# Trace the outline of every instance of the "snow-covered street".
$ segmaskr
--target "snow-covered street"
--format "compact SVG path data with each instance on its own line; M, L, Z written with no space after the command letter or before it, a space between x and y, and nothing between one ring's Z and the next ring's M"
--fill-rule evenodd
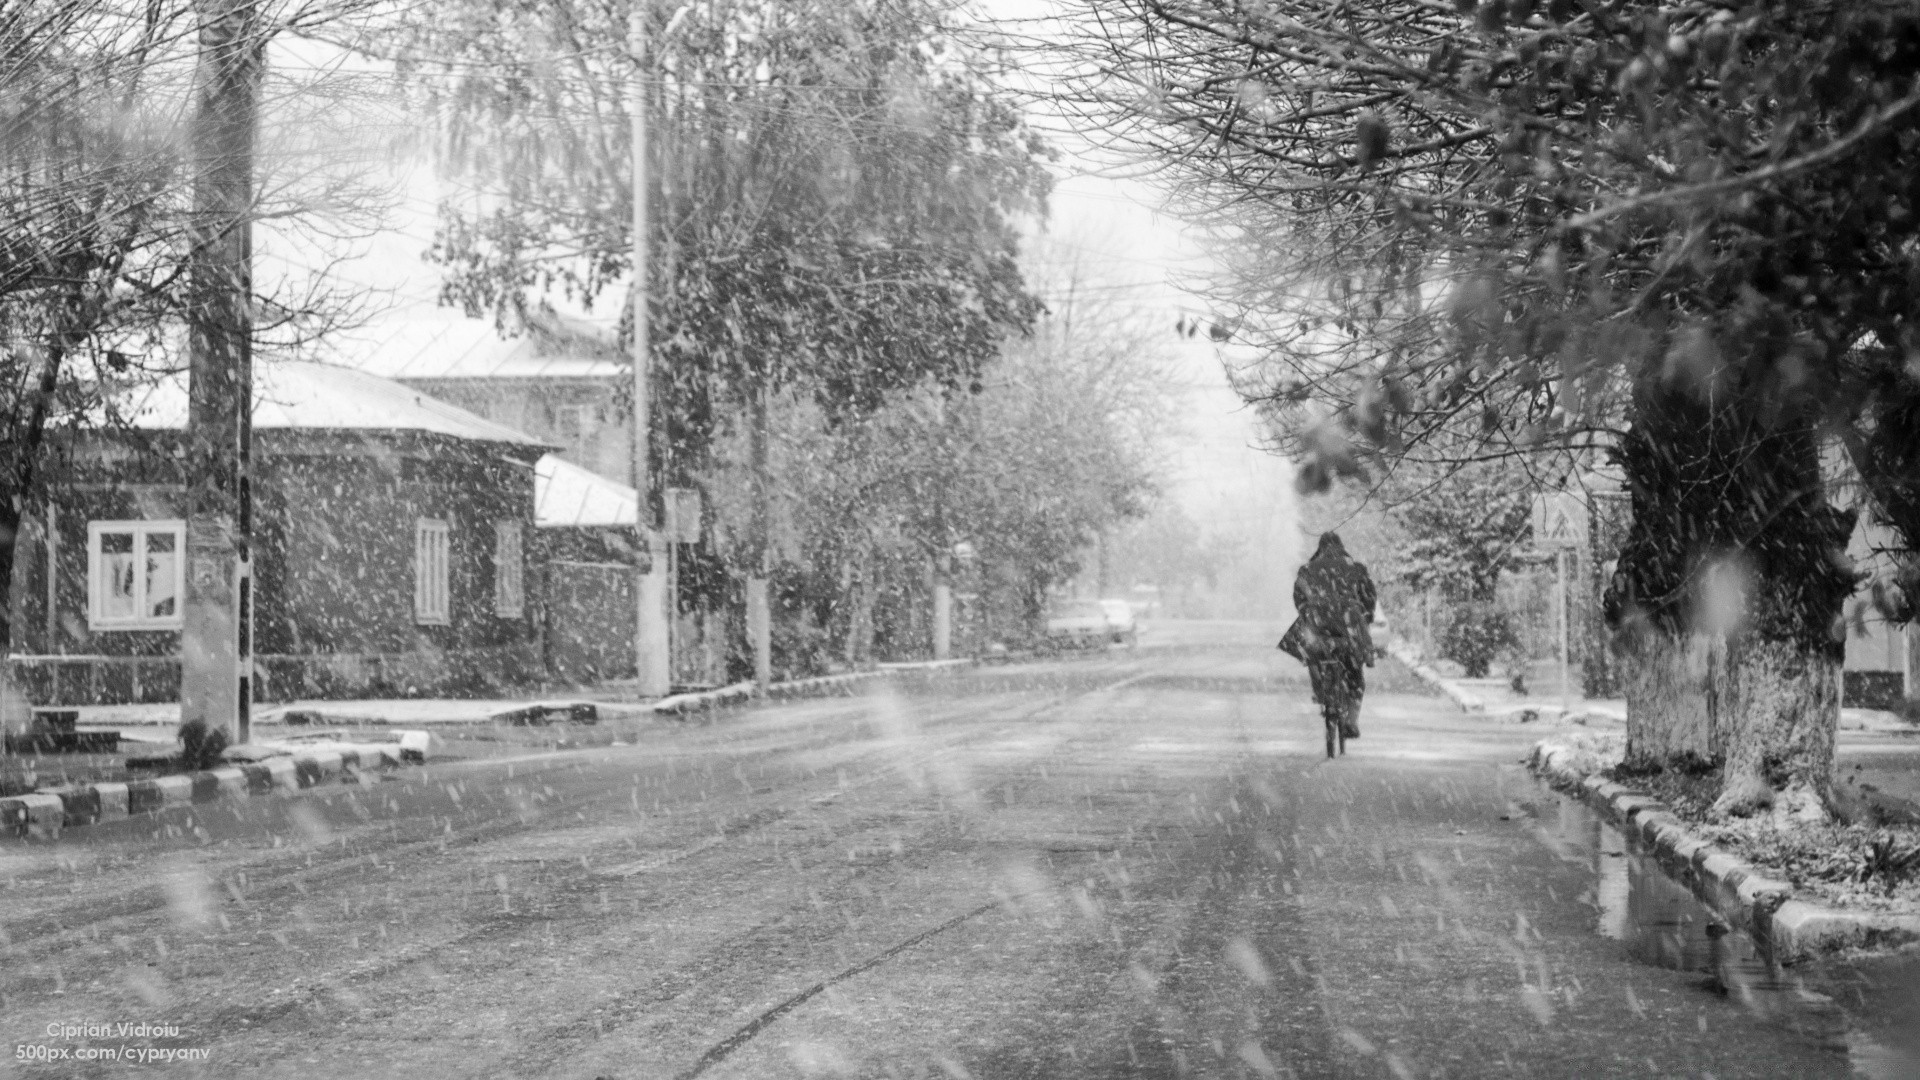
M1534 783L1518 762L1538 728L1469 716L1383 663L1347 757L1328 762L1298 668L1270 648L1271 626L1163 625L1141 650L975 670L945 682L661 723L637 744L440 763L364 783L102 826L59 843L0 848L6 1037L15 1044L47 1043L47 1024L162 1019L179 1031L145 1043L209 1052L165 1065L173 1075L500 1077L881 1076L1523 1076L1578 1075L1844 1076L1887 1053L1912 1003L1913 962L1795 971L1792 991L1733 998L1703 987L1700 972L1647 964L1650 937L1619 936L1633 915L1674 917L1671 896L1622 905L1630 883L1589 818ZM71 1060L16 1063L21 1075L115 1075L121 1065ZM1845 1012L1791 1005L1804 986L1846 985Z

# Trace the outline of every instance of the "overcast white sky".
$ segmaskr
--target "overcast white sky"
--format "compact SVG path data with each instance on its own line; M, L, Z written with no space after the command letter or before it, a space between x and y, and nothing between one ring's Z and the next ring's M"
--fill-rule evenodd
M1044 116L1038 120L1061 157L1048 231L1055 242L1071 244L1085 259L1081 266L1110 286L1110 296L1136 304L1166 330L1165 346L1178 365L1182 434L1175 440L1166 472L1171 494L1205 531L1223 531L1242 537L1273 558L1272 572L1289 576L1298 559L1299 537L1290 463L1257 449L1262 436L1251 413L1229 387L1215 345L1204 336L1182 341L1172 330L1181 317L1206 316L1206 306L1179 286L1205 273L1208 264L1201 246L1183 223L1161 211L1161 199L1152 185L1129 176L1141 171L1097 148L1075 123L1062 123ZM979 9L988 19L1003 20L1008 31L1031 38L1064 33L1061 13L1069 8L1057 0L979 0ZM1048 87L1038 82L1027 89L1040 96Z

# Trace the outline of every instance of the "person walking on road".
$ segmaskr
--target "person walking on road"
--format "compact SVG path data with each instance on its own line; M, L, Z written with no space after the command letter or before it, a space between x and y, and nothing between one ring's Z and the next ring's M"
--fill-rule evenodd
M1328 757L1344 752L1345 740L1359 737L1358 716L1364 689L1364 667L1374 663L1374 649L1369 630L1378 600L1374 584L1365 566L1349 557L1336 532L1323 533L1313 557L1299 570L1292 593L1298 616L1279 646L1308 666L1314 700L1321 705L1326 724Z

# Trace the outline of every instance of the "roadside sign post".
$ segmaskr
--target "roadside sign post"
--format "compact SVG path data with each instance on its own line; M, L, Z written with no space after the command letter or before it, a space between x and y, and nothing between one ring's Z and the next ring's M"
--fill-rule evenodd
M1561 704L1564 712L1571 710L1567 589L1568 553L1581 547L1588 531L1586 507L1580 498L1572 493L1561 492L1535 495L1532 508L1532 532L1536 548L1554 551L1556 568L1556 612L1558 625Z
M1570 711L1569 642L1566 596L1567 582L1567 551L1563 548L1556 550L1556 603L1558 627L1561 698L1563 716Z
M669 673L673 670L679 657L679 612L680 545L696 544L700 541L702 518L702 497L699 488L667 487L664 494L662 539L666 554L666 633Z

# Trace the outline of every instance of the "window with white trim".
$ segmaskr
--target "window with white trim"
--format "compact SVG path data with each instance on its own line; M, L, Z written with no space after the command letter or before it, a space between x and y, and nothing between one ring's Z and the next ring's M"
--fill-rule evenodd
M598 426L598 410L593 404L570 404L556 407L556 422L559 438L569 444L583 443L592 437Z
M447 521L422 517L416 523L415 572L415 619L418 624L444 625L450 623L449 580L449 527Z
M520 618L524 611L523 558L523 537L520 521L503 520L495 522L495 541L494 558L495 580L494 598L496 615L509 618Z
M185 579L184 522L179 520L89 522L88 532L89 627L95 630L168 630L180 628Z

